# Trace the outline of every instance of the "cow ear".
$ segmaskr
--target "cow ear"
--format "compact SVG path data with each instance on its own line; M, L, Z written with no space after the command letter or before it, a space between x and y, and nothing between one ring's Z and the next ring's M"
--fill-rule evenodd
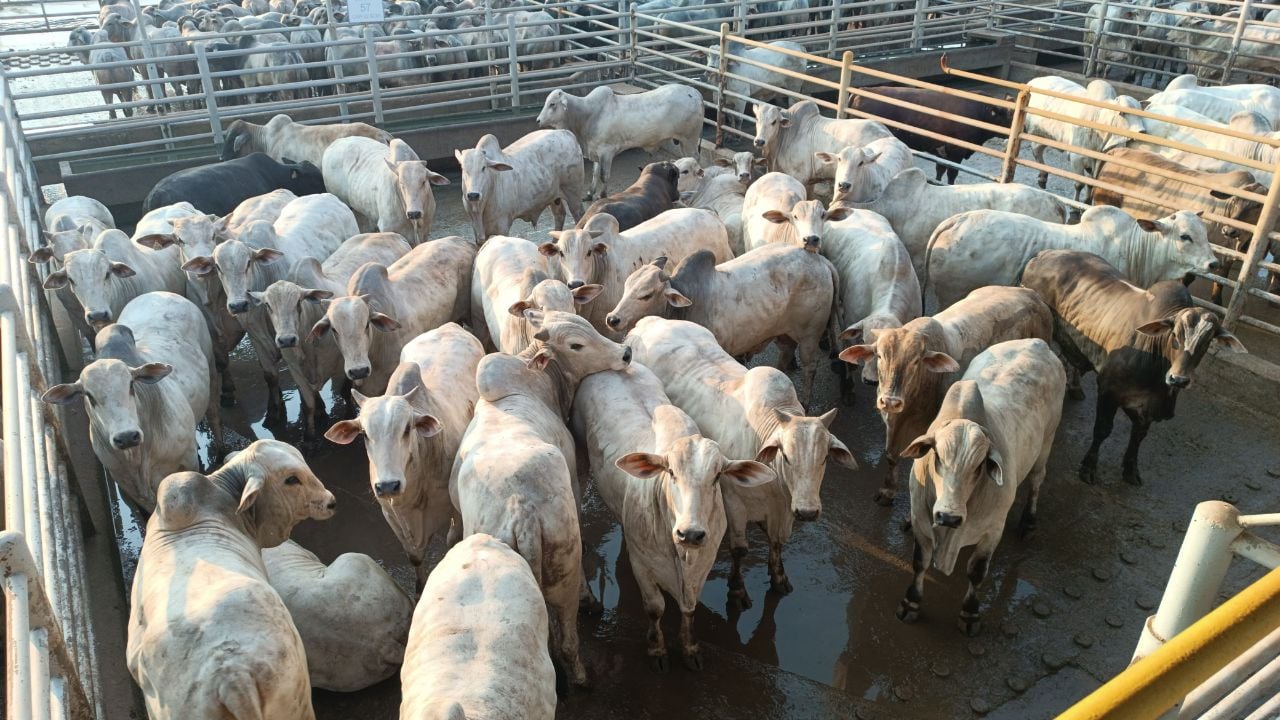
M837 408L832 408L832 409L820 416L819 419L825 428L830 428L837 416L838 412Z
M238 153L244 148L248 140L247 135L242 135L237 136L233 141L233 152Z
M209 273L214 270L215 264L211 257L205 256L201 256L190 259L181 266L182 271L191 272L198 275L204 275Z
M284 257L284 253L273 248L264 247L257 250L253 256L253 260L265 265L269 265Z
M853 215L854 211L852 208L841 206L833 208L827 209L825 219L830 222L838 222L846 219Z
M397 172L397 164L391 160L384 157L384 163L388 171L394 174Z
M152 233L138 238L134 241L140 245L155 250L159 250L179 242L177 236L173 234L156 234Z
M1221 350L1232 353L1247 353L1248 351L1240 340L1231 333L1220 329L1213 340L1221 346Z
M249 291L248 294L250 300L255 307L260 306L264 303L265 297L264 293L256 291Z
M32 264L41 264L50 261L53 257L53 251L51 247L47 246L39 247L29 255L28 262Z
M717 158L714 162L715 165L721 167L730 167L733 165L730 161L723 158Z
M544 347L540 349L532 356L526 360L526 365L530 370L541 371L545 369L553 357L552 351Z
M1003 458L993 445L989 450L985 463L985 469L995 482L997 486L1003 486Z
M905 458L921 458L934 448L935 442L933 438L928 435L924 435L917 438L913 441L900 453L900 457Z
M787 113L782 113L778 122L780 127L790 127L792 123L791 117Z
M689 307L693 304L691 300L676 290L669 288L664 291L664 295L669 305L673 307L682 308Z
M589 303L599 295L602 290L602 285L598 284L587 284L574 289L571 292L575 305L583 305Z
M1211 189L1208 193L1214 198L1220 200L1227 200L1231 199L1235 196L1233 194Z
M1135 332L1145 335L1155 335L1165 330L1172 328L1175 324L1173 318L1165 318L1157 320L1151 321L1137 327Z
M862 322L860 321L852 324L839 334L838 339L853 342L857 342L863 334L862 326Z
M524 318L524 312L534 307L532 300L520 300L513 303L508 309L509 314L517 317Z
M136 272L131 267L126 264L118 262L112 262L110 266L110 272L117 277L122 278L127 278L135 276Z
M551 258L556 257L560 252L558 246L553 242L543 242L538 247L539 252L544 256Z
M940 373L956 372L960 370L959 363L946 353L934 351L929 351L924 354L922 361L927 369L931 372Z
M756 487L773 481L777 478L775 472L765 464L750 460L730 462L722 471L720 476L732 479L737 487Z
M607 243L598 242L593 245L591 250L593 254L601 255L607 252L609 247Z
M292 169L290 173L291 180L297 180L300 176L300 171L296 169Z
M660 455L641 452L633 452L619 457L615 462L615 466L630 475L642 479L648 479L658 476L667 470L666 460Z
M440 433L442 429L442 425L437 418L429 414L415 414L414 427L420 437L428 438Z
M460 165L463 161L462 150L455 148L454 153L455 158Z
M875 356L875 345L862 344L864 345L856 345L846 348L840 352L839 357L842 360L849 363L856 363L863 360L869 359Z
M43 402L50 404L66 405L72 402L80 396L83 392L83 388L79 382L73 383L55 385L47 389L41 398Z
M513 169L510 164L501 162L489 162L486 164L489 169L500 172L510 171Z
M853 469L858 469L858 465L854 457L848 448L843 443L831 435L828 456L830 459L843 466Z
M131 369L133 380L146 384L154 384L166 377L173 371L173 366L166 363L152 362Z
M352 399L357 408L362 408L365 403L368 399L368 397L364 395L354 388L351 391Z
M829 152L815 152L814 154L817 159L824 164L833 164L837 162L837 157Z
M664 255L665 256L660 256L651 262L650 264L660 269L665 269L665 268L669 261L668 257Z
M752 164L756 166L762 167L766 166L767 162L766 158L753 158Z
M786 223L788 219L787 215L777 210L768 210L762 214L762 217L773 223L778 224Z
M1161 232L1163 229L1162 225L1159 221L1155 221L1147 219L1136 219L1137 224L1143 231L1150 232Z
M389 316L379 312L373 312L370 317L370 323L377 329L383 332L391 332L401 329L401 324L397 321Z
M331 330L331 322L327 317L323 317L315 323L308 335L308 340L314 341L322 338Z
M427 176L430 184L436 186L449 185L450 183L449 179L442 175L428 169L427 172Z
M331 299L333 296L333 292L319 289L306 289L302 297L309 302L317 303L322 301Z
M43 284L44 289L54 290L63 288L67 286L69 282L68 276L65 270L58 270L48 275Z
M768 464L774 462L781 450L780 446L776 440L771 440L759 449L755 461Z
M248 479L242 493L239 505L237 509L237 514L243 514L253 507L264 485L264 479L259 475L252 475Z

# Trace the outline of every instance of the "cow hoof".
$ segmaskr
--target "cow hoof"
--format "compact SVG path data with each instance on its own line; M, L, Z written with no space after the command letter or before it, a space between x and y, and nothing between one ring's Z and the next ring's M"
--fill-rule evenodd
M1067 398L1073 401L1083 401L1085 398L1085 394L1082 388L1078 387L1069 387L1067 390Z
M958 629L968 637L977 637L981 632L981 622L979 618L975 617L971 618L961 615L958 619Z
M738 588L729 590L728 599L729 609L746 610L752 608L752 601L749 595L744 588Z
M1143 482L1141 477L1137 470L1133 469L1134 470L1125 471L1122 475L1124 482L1134 486L1142 486Z
M1079 473L1079 477L1081 481L1087 484L1093 485L1097 485L1097 478L1096 467L1081 466Z
M899 606L895 613L896 617L902 622L908 624L915 623L919 618L919 604L905 599L901 601Z
M669 672L670 668L669 656L665 653L658 655L651 655L649 659L650 668L654 672L660 674L665 674Z
M684 654L683 660L685 666L688 670L698 672L703 670L704 666L700 650Z
M892 491L881 488L873 498L875 503L883 507L892 507L896 493Z
M771 578L770 586L771 590L780 594L785 595L789 594L793 591L793 587L786 575L784 575L779 578Z

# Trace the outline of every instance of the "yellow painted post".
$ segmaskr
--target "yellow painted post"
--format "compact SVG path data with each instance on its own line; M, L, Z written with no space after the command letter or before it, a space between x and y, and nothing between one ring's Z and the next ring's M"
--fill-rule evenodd
M842 56L842 61L837 109L836 114L837 119L842 119L846 117L849 101L851 77L852 73L853 55L852 51L845 51Z
M1005 156L1003 159L1001 171L998 181L1002 183L1012 182L1017 168L1017 158L1020 152L1023 131L1025 125L1026 109L1030 95L1030 88L1024 88L1018 93L1012 118Z
M1228 302L1223 325L1229 330L1233 329L1242 313L1249 294L1248 289L1253 283L1258 264L1265 256L1270 244L1269 233L1276 228L1280 215L1280 160L1273 169L1273 179L1260 212L1248 255L1242 264L1240 273L1237 277L1238 284Z
M717 104L715 142L715 149L723 148L723 139L725 111L726 70L728 62L728 37L729 27L728 23L721 23L719 37L718 83L717 90Z

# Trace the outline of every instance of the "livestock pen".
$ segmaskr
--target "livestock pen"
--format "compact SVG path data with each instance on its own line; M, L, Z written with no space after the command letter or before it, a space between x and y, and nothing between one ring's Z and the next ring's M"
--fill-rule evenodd
M4 52L3 216L6 248L0 282L0 329L4 382L7 717L116 717L129 711L118 646L119 627L96 594L120 594L100 545L132 537L127 510L112 520L105 487L84 454L82 417L38 403L39 391L62 376L49 307L24 256L38 246L43 186L107 198L123 217L160 175L217 159L232 120L262 121L280 111L307 122L363 120L409 139L423 158L444 159L486 131L508 140L527 131L547 92L557 87L580 93L606 83L625 93L679 80L702 90L707 108L705 153L752 136L726 124L727 80L738 79L728 61L709 74L697 52L752 65L740 52L783 32L806 47L804 85L798 94L765 87L793 100L813 98L829 116L867 116L849 103L882 82L927 88L1008 109L1014 120L987 146L938 137L978 154L961 168L967 180L1024 181L1048 171L1052 190L1099 182L1025 156L1030 142L1108 162L1105 154L1027 131L1028 116L1088 123L1032 104L1035 95L1065 98L1020 82L1050 60L1123 64L1101 55L1105 39L1083 40L1087 3L921 2L909 8L874 1L814 7L808 18L757 10L750 1L707 5L717 15L684 23L624 5L553 3L544 6L559 49L522 54L510 8L490 9L472 32L496 34L474 46L484 59L387 70L382 61L436 56L442 51L410 48L380 54L371 36L324 40L319 47L356 49L354 57L299 62L299 69L331 68L331 75L302 83L306 96L242 102L256 93L299 90L291 83L240 89L220 83L240 70L218 70L216 60L248 56L253 50L196 48L196 71L163 80L199 82L196 93L156 95L126 103L136 114L110 120L95 95L62 107L66 93L98 91L80 65L57 64L63 48ZM906 585L908 546L896 528L905 508L883 511L871 504L871 472L832 471L822 523L804 531L792 565L798 592L787 599L768 592L760 607L738 614L721 608L725 569L714 572L698 615L711 666L702 674L652 675L638 662L643 615L632 596L619 532L593 497L583 514L590 580L606 602L607 614L586 627L586 651L598 688L562 702L563 717L962 717L1037 717L1062 709L1121 668L1164 583L1192 501L1218 496L1252 510L1275 508L1274 419L1210 402L1207 391L1184 398L1185 424L1172 424L1156 443L1148 488L1074 487L1069 465L1081 450L1079 437L1060 440L1039 536L1029 543L1006 542L986 594L995 596L984 638L965 641L943 620L946 597L958 598L958 584L946 580L934 590L934 619L909 629L891 618L900 585ZM376 556L403 577L404 564L367 497L361 455L313 445L308 455L326 482L342 486L347 516L297 533L327 559L352 547ZM1230 289L1222 307L1230 326L1279 333L1260 274L1279 271L1262 241L1249 247L1215 247L1220 258L1239 263L1239 272L1201 275ZM355 695L316 694L321 718L393 717L399 687L394 681ZM879 422L860 397L861 408L838 421L836 432L858 440L856 454L864 466L884 461L873 448ZM1256 223L1209 215L1204 219L1273 239L1278 197L1274 183L1266 194L1212 187L1261 205ZM51 1L10 30L65 33L87 15ZM252 401L231 422L242 439L272 436L298 442L297 427L266 427ZM1144 135L1141 139L1272 174L1280 165ZM1175 120L1178 124L1276 148L1272 139ZM1223 587L1243 587L1257 572L1236 566ZM455 215L444 227L462 227L456 194L439 196ZM466 77L396 84L453 68ZM1082 431L1089 415L1076 405L1063 422ZM149 67L132 88L157 88L161 79ZM764 559L753 552L747 567L758 584ZM74 369L80 347L66 344L64 361ZM1072 97L1082 105L1107 109L1109 102ZM52 76L70 81L70 87L41 87ZM1109 133L1136 140L1129 130L1107 127ZM333 22L334 29L359 28L363 23ZM1213 560L1224 573L1230 552ZM1274 655L1274 638L1256 653ZM1266 551L1241 554L1271 562ZM956 164L924 153L920 160ZM1157 178L1168 171L1139 166Z

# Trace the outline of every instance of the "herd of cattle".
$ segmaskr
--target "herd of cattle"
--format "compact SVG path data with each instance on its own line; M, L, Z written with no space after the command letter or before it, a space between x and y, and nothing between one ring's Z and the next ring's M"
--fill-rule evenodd
M1163 206L1094 206L1072 225L1068 206L1048 191L1011 184L930 185L904 143L878 121L823 118L814 103L754 106L758 158L746 151L703 167L696 132L703 114L690 89L677 84L634 95L550 93L535 131L503 148L491 134L456 152L474 237L433 237L434 186L448 183L402 141L365 124L303 126L284 117L229 128L222 162L176 173L155 185L132 237L117 229L107 208L87 196L66 197L47 209L45 244L31 256L97 353L75 381L48 389L46 403L85 403L94 451L128 500L149 517L132 599L127 661L154 718L312 718L310 687L358 690L401 670L404 718L553 718L559 678L570 686L589 681L578 651L578 608L596 602L584 579L579 511L586 477L619 520L650 626L647 652L658 671L670 665L661 623L668 595L682 614L678 649L689 669L702 667L692 614L726 533L733 561L730 600L751 604L741 571L751 524L765 531L771 589L791 591L781 552L797 523L819 518L826 463L856 466L852 449L830 432L837 410L817 411L813 390L825 348L850 403L856 374L876 389L889 468L876 500L893 501L897 459L908 458L915 575L897 614L905 622L918 618L926 570L952 573L960 548L974 546L959 623L968 635L980 632L978 591L1020 486L1029 486L1019 530L1030 530L1065 396L1079 392L1079 373L1098 373L1098 407L1092 445L1080 467L1082 480L1097 482L1098 452L1121 408L1134 424L1122 466L1124 480L1139 484L1138 449L1151 424L1173 416L1175 400L1210 347L1243 353L1216 313L1195 306L1183 280L1218 266L1197 210L1221 211L1223 201L1202 191L1114 173L1113 183L1160 195ZM372 494L419 576L417 607L369 557L347 554L328 567L287 538L298 521L331 517L337 503L292 446L259 440L203 475L194 432L204 417L222 456L219 405L235 402L226 356L247 333L267 381L270 413L283 413L277 367L282 359L300 390L304 431L344 445L363 437ZM674 153L679 160L650 163L631 187L608 194L611 157L633 146ZM1141 153L1137 143L1057 122L1038 132L1111 153ZM1277 121L1267 88L1203 88ZM1133 128L1141 119L1055 99L1055 110ZM556 228L545 243L510 235L516 218L533 223L550 207ZM355 416L328 423L320 390L328 383L350 397ZM452 547L434 569L425 560L435 537ZM776 342L777 367L743 364ZM596 163L587 207L584 158ZM827 180L835 191L829 204L812 191ZM927 129L938 119L920 114L908 124Z

